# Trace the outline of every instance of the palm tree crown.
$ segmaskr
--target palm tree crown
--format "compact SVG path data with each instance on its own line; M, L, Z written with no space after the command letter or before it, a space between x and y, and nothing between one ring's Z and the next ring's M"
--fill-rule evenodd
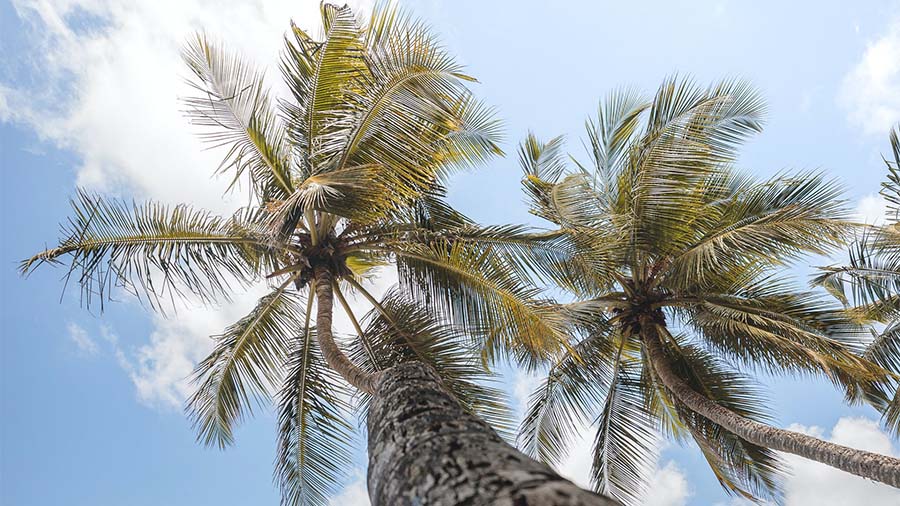
M271 290L250 313L216 336L214 350L196 369L197 390L187 404L201 441L222 447L233 442L233 428L257 403L276 395L279 439L275 473L285 504L323 504L348 465L347 381L364 394L371 393L377 371L408 359L433 366L464 407L499 425L507 420L498 392L475 381L485 373L476 351L506 349L540 359L565 345L566 334L548 304L532 299L536 292L516 278L514 268L489 254L491 248L515 250L527 241L521 227L479 227L444 203L443 184L450 173L498 154L499 126L491 110L475 99L466 84L473 81L435 39L426 26L393 8L377 8L365 23L348 8L322 4L323 37L316 40L294 25L286 38L281 70L291 96L274 101L261 72L200 34L183 51L198 94L186 100L189 115L207 141L228 150L219 170L233 179L232 186L249 183L252 203L226 219L187 205L132 204L82 192L73 203L74 211L59 245L22 262L22 272L66 259L88 302L121 286L159 308L169 299L188 295L212 302L229 296L236 287L266 281ZM404 290L393 290L380 302L364 286L377 267L396 263ZM336 341L330 327L335 296L359 334L346 354ZM363 295L374 308L367 316L353 314L343 294L350 289ZM467 334L443 323L449 318L465 327Z
M675 392L670 379L746 420L770 421L761 392L733 363L768 372L824 374L857 400L883 375L854 353L861 349L853 326L822 296L798 291L775 276L782 267L803 254L828 252L851 231L839 187L817 174L780 175L760 182L732 169L739 145L762 128L763 101L749 84L729 80L704 89L684 79L671 78L648 100L630 89L612 93L586 125L588 161L569 169L560 137L543 143L531 134L520 147L524 189L533 213L557 227L542 238L567 254L564 259L536 261L532 270L570 292L578 301L563 306L567 318L580 330L580 342L552 366L542 385L532 395L530 408L520 430L520 441L535 457L558 462L579 424L594 423L597 427L592 475L595 487L629 504L638 502L655 454L656 430L680 440L694 439L725 490L748 497L777 496L779 461L772 450L754 443L715 422Z

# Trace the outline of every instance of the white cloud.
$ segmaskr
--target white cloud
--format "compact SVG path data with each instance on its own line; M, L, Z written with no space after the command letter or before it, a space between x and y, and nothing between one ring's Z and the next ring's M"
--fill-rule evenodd
M674 461L668 461L665 466L661 468L657 468L648 487L647 493L643 502L644 506L685 506L692 493L685 474Z
M785 484L785 506L838 506L850 504L884 505L891 504L900 504L900 491L885 485L866 480L819 463L789 455L784 458L791 465L792 474ZM880 430L877 422L863 418L845 418L840 419L831 431L829 441L851 447L894 456L899 456L889 436ZM821 428L792 425L789 429L821 436L824 432Z
M68 333L71 340L81 352L90 355L96 355L99 349L96 343L88 334L86 330L79 325L71 321L67 326Z
M887 216L887 201L881 194L873 193L863 197L859 202L856 209L856 219L862 223L873 225L879 225L883 224Z
M331 498L329 502L329 506L369 506L370 502L367 489L365 474L364 470L357 469L355 473L355 477L353 481L348 484L339 494Z
M541 383L542 379L544 375L535 372L531 372L524 370L517 370L514 375L512 392L512 396L516 403L520 418L524 416L531 395Z
M900 119L900 55L900 19L894 19L885 34L869 43L859 62L854 66L844 78L838 101L846 108L850 122L867 133L880 136L885 136L890 127Z
M136 387L139 399L148 405L180 408L192 391L190 376L196 363L204 358L212 348L213 342L210 336L218 334L251 310L258 298L266 293L264 284L244 292L238 293L231 302L215 306L206 306L194 303L186 309L180 310L174 317L153 314L154 329L147 344L142 345L129 357L127 370Z

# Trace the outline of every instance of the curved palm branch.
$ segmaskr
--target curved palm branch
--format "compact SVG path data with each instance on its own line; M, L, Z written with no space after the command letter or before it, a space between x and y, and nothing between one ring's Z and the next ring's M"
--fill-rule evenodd
M172 207L152 202L140 205L79 191L77 200L72 201L73 215L63 229L64 236L57 247L42 252L22 262L19 269L25 274L44 263L58 263L68 255L69 275L76 274L86 303L95 295L99 295L101 304L114 287L122 287L147 300L157 308L165 297L180 296L186 291L207 300L230 296L231 283L247 284L257 279L259 272L272 268L281 256L291 251L290 247L273 243L259 231L262 212L243 210L226 219L182 205Z
M234 170L232 187L247 170L250 174L249 179L257 195L263 202L285 198L293 189L290 148L283 123L276 113L264 83L263 74L236 55L230 55L222 46L210 41L204 34L197 34L184 49L183 58L198 80L191 85L201 94L184 100L193 124L206 128L200 136L215 147L226 146L228 151L219 169L223 172Z
M350 396L336 372L328 368L315 345L315 328L310 328L307 320L306 328L294 339L286 361L287 375L278 397L278 437L275 476L280 489L283 505L310 504L325 504L337 492L351 462L350 437L352 429L346 420L348 411L343 400Z
M195 368L194 379L197 389L187 402L193 424L198 433L198 439L207 445L216 445L221 448L233 443L233 428L252 407L253 402L260 403L269 400L269 392L275 389L280 383L282 362L287 353L287 345L298 332L297 323L307 317L302 303L296 295L286 291L293 279L289 279L274 291L260 299L254 309L247 315L226 329L222 335L214 337L216 343L212 352Z

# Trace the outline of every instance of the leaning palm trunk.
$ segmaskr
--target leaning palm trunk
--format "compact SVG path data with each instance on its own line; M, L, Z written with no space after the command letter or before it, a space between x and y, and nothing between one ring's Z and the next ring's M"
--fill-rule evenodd
M642 333L642 338L649 361L657 378L675 398L692 411L725 428L748 442L764 447L796 455L828 465L852 474L884 483L896 487L900 487L900 459L848 447L821 440L804 434L774 427L745 418L696 392L676 373L655 329L649 324Z
M442 386L440 378L430 367L419 362L407 362L373 375L356 366L336 345L332 331L333 277L326 267L316 267L315 286L318 303L316 318L318 344L327 363L351 385L373 396L368 413L369 468L368 472L369 492L372 505L514 505L553 505L566 506L613 505L617 503L607 498L582 489L561 477L549 467L526 456L501 439L487 423L466 412L450 392Z
M314 269L315 277L315 290L318 303L316 315L317 339L323 357L329 366L333 369L351 385L364 392L370 394L374 393L374 382L375 376L364 371L357 366L339 349L334 340L332 329L333 301L334 295L332 274L324 266L319 266Z
M463 410L451 393L441 385L439 377L426 365L416 362L409 362L388 369L375 381L376 389L368 413L369 495L373 506L398 505L557 505L561 506L616 505L615 501L580 488L557 474L551 468L528 457L501 439L486 423Z

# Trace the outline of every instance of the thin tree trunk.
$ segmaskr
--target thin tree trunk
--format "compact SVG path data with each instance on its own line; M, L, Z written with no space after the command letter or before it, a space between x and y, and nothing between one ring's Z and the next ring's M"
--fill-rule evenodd
M848 447L821 440L804 434L777 428L745 418L724 407L693 390L673 369L671 360L666 353L656 330L651 327L642 332L643 341L652 368L656 376L670 392L694 412L727 429L750 443L768 448L793 454L831 466L849 473L900 488L900 459Z
M452 394L443 387L437 374L425 364L410 362L383 371L375 383L375 392L368 409L368 484L369 496L373 506L448 506L452 505L543 506L570 506L617 505L614 500L582 489L561 477L548 466L531 459L501 439L486 423L463 410Z
M316 332L317 341L326 363L354 387L369 394L374 394L374 383L375 375L369 373L356 366L340 349L335 342L332 330L333 298L333 277L326 267L317 266L314 271L316 296L317 297Z

